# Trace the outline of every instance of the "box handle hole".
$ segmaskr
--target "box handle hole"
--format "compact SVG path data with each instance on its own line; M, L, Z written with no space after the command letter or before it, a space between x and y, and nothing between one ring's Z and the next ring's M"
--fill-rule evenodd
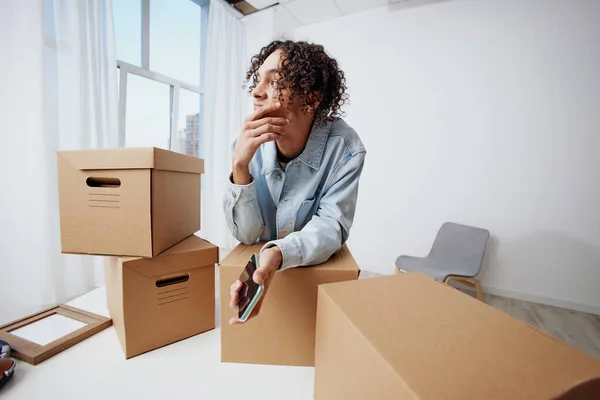
M87 186L92 187L97 187L116 188L120 187L121 183L119 179L117 178L94 177L87 177L86 182Z
M185 282L189 280L189 276L186 272L186 274L174 277L167 278L158 280L156 282L156 286L159 287L163 287L177 284Z

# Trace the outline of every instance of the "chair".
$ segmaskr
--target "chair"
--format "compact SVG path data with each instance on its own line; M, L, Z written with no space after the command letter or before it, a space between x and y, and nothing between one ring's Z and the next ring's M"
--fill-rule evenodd
M396 263L397 272L422 272L440 281L447 283L454 281L475 289L477 298L484 302L480 281L475 278L480 271L486 246L490 235L488 230L449 222L445 222L439 230L429 254L423 258L403 255L397 258Z

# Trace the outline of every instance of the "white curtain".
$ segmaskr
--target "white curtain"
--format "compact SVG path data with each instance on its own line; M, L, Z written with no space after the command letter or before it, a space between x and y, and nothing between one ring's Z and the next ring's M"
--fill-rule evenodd
M245 70L250 61L245 58L245 34L243 25L220 0L211 0L210 4L204 84L205 91L204 102L204 114L202 147L205 161L205 172L202 178L202 236L211 242L225 249L229 249L237 243L228 229L223 211L222 202L231 168L231 144L239 133L246 109L246 97L242 88Z
M54 0L0 2L0 35L2 39L3 65L1 73L3 89L0 125L2 135L1 178L5 185L0 198L1 215L0 226L0 258L2 290L0 294L0 324L47 306L67 301L103 283L102 259L95 257L61 254L57 190L56 151L62 149L81 149L113 147L118 145L116 61L111 4L110 0Z

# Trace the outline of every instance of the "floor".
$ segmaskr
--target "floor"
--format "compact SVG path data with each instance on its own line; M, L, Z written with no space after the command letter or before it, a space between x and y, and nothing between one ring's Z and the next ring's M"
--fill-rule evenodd
M486 303L567 343L595 357L600 359L600 315L596 315L562 308L486 294L483 297Z

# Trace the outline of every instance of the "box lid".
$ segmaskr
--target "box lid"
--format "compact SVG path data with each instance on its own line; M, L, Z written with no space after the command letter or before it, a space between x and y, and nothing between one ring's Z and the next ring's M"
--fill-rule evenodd
M600 361L502 312L421 273L413 273L394 276L320 285L320 293L332 300L418 399L460 398L503 399L543 399L570 398L576 394L600 394Z
M309 267L321 270L359 270L359 268L346 244L343 245L339 252L333 254L327 262L317 265ZM241 267L245 266L253 253L258 253L265 243L260 243L249 246L241 244L235 247L220 263L221 266L226 266Z
M148 277L158 276L188 270L199 267L206 266L212 266L219 261L219 252L218 247L207 241L197 236L192 235L157 256L153 258L125 257L120 259L122 264Z
M179 153L158 148L151 147L149 148L125 148L57 151L57 155L65 160L75 168L82 170L102 170L125 169L154 169L193 173L200 174L204 172L204 160L198 158Z

